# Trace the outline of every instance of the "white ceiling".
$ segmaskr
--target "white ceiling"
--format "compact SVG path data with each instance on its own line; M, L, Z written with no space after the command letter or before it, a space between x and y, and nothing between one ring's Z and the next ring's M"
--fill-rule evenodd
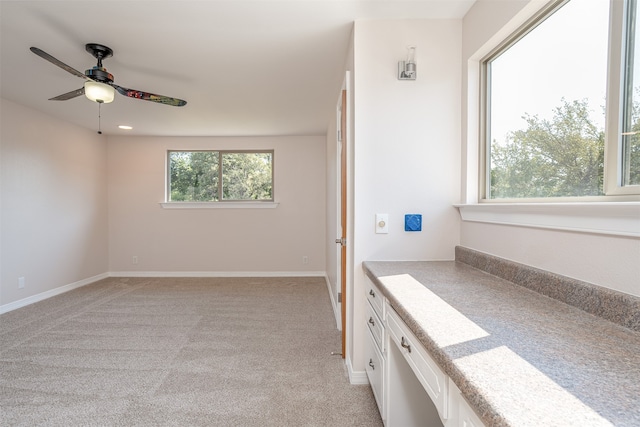
M454 19L463 17L475 0L388 0L384 1L320 0L262 0L86 1L10 1L0 0L0 85L2 97L88 129L98 130L98 105L83 97L65 101L47 101L51 97L82 87L83 81L30 52L29 47L36 46L82 73L97 62L84 48L85 43L101 43L113 49L114 55L102 64L114 75L116 85L188 100L186 107L174 107L127 98L117 94L114 103L101 106L101 127L104 134L205 136L254 135L323 135L336 103L353 22L360 19ZM134 126L132 131L118 130L120 123Z

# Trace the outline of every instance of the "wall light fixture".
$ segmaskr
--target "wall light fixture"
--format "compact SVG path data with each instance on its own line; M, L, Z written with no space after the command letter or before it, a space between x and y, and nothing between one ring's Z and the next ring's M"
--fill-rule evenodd
M415 46L408 46L407 48L408 52L406 61L399 61L398 66L398 80L416 80L417 72L417 68L415 60Z

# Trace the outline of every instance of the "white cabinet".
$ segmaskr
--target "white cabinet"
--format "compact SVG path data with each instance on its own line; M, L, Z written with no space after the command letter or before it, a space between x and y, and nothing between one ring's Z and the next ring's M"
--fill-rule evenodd
M366 311L365 369L381 415L386 427L409 427L413 426L446 427L484 427L483 423L463 397L453 382L440 368L372 281L367 278L365 290L368 303Z
M375 398L381 414L383 413L384 383L385 360L376 343L371 334L369 332L366 342L366 350L367 357L365 369Z
M443 420L448 419L448 378L433 360L391 306L387 304L386 311L386 320L388 341L387 350L388 373L387 416L387 425L391 427L398 426L443 426Z
M368 301L365 320L367 329L365 347L365 370L373 391L382 419L385 420L385 416L386 376L386 361L384 345L385 340L384 309L384 296L375 285L367 277L365 289L367 300Z
M435 405L442 418L446 419L448 414L447 397L448 378L431 357L427 353L414 335L403 322L399 316L392 308L387 307L387 318L388 332L390 339L394 341L400 350L402 354Z
M459 390L453 381L449 378L449 391L450 413L451 415L445 427L484 427L485 425L476 414L464 398Z

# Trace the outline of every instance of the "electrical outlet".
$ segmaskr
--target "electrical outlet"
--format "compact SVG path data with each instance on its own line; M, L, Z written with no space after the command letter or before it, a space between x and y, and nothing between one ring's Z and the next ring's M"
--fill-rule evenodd
M303 256L302 259L302 263L304 264L308 264L308 256Z
M138 258L137 256L133 256L132 259L132 264L136 265L137 263L138 265Z
M25 277L19 277L18 280L18 287L19 289L23 289L25 286Z

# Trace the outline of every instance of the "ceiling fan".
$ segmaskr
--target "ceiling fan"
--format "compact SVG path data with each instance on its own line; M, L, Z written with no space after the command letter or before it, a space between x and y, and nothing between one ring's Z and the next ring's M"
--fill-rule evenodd
M85 45L86 50L97 59L97 65L90 69L86 70L84 74L71 67L35 46L29 49L35 54L72 74L85 80L85 85L81 88L49 99L59 101L71 99L84 94L93 101L100 103L108 103L113 101L114 95L114 89L123 96L178 107L186 105L187 102L183 100L133 89L124 88L114 83L114 76L107 71L102 64L102 60L113 55L113 51L108 47L100 44L90 43Z

